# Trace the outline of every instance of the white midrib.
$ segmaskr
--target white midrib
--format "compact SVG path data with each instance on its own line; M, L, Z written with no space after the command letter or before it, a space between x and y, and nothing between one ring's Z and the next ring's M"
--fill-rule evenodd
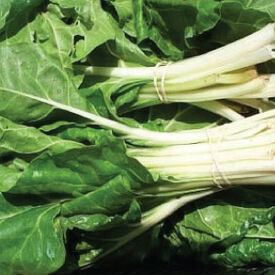
M60 109L76 114L80 116L91 120L95 122L101 126L117 131L118 133L135 135L136 136L144 137L144 132L151 132L143 129L133 128L132 128L115 121L96 115L76 108L65 104L54 101L50 99L40 97L30 94L23 93L19 91L16 90L3 87L0 87L0 90L5 91L22 96L41 102L49 105L54 107L58 109Z
M40 97L32 94L28 94L20 91L3 87L0 87L0 90L8 92L44 103L59 109L67 111L88 119L103 127L113 130L118 133L126 135L128 139L135 140L145 141L148 143L165 145L193 143L207 140L205 129L193 130L178 132L157 132L141 128L130 127L121 123L100 116L65 104L54 101L48 98ZM263 119L273 123L272 119L275 115L275 110L271 110L250 117L248 118L233 122L227 125L220 126L216 129L212 129L214 134L219 134L222 130L226 129L229 134L229 125L230 127L230 133L235 139L237 133L247 130L253 126L263 123Z

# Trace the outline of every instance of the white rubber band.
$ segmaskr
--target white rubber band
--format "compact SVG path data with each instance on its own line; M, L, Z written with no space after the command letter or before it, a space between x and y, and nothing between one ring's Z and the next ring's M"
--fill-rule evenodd
M231 183L227 176L224 173L220 168L220 166L218 160L218 152L214 150L212 141L208 129L205 130L209 146L211 156L212 160L212 166L211 171L213 183L219 188L223 188L224 183L225 184L229 186L231 185ZM223 133L220 137L221 137L217 143L215 144L219 144L222 140L223 139L225 134L226 128L225 129ZM222 182L217 179L216 174L217 173L218 173L222 180Z
M153 83L158 96L161 102L168 103L167 98L165 86L165 81L168 65L169 67L172 63L173 62L169 62L163 61L156 64L154 72L154 76ZM158 82L158 74L159 70L157 69L161 66L165 66L162 71L161 78L161 85L159 89Z

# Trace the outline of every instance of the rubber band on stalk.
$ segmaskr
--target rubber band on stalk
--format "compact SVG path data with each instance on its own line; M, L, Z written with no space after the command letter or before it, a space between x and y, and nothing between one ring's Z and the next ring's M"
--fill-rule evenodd
M158 96L161 102L166 103L168 103L165 86L165 80L168 66L169 66L173 63L171 62L162 61L162 62L157 63L154 70L154 76L153 83ZM159 88L158 84L158 72L159 72L158 68L162 67L160 66L165 66L161 72L161 84Z
M231 184L231 183L228 178L223 172L220 168L220 166L218 162L218 159L217 152L215 152L208 129L205 130L209 146L211 156L212 160L212 164L211 171L213 183L219 188L223 188L223 185L226 184L230 186ZM223 133L223 135L221 135L221 139L215 144L217 145L221 142L224 137L226 129L225 129ZM216 176L216 172L219 174L223 182L221 182L218 180Z

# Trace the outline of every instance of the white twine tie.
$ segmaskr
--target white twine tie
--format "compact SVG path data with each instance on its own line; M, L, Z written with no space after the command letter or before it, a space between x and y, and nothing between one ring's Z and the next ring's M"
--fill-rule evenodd
M212 179L215 185L219 188L223 188L223 185L226 184L229 186L232 184L224 172L220 168L220 166L218 160L218 151L215 150L213 146L213 145L209 131L209 129L206 129L205 131L207 138L209 146L212 162L212 170L211 168ZM224 138L227 127L226 126L223 133L220 137L220 138L216 144L217 145L221 144L220 143L223 139ZM220 181L216 176L216 172L220 176L222 181Z
M165 81L167 70L167 68L173 63L171 62L162 61L162 62L157 63L154 70L154 74L153 83L158 96L161 102L162 101L164 103L168 103L167 98L165 86ZM158 84L158 75L160 70L158 69L162 66L165 66L164 68L162 67L161 74L161 84L159 88Z

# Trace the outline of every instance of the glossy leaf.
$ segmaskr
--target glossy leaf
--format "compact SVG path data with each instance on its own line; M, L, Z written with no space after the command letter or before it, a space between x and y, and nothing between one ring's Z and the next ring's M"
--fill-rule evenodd
M275 233L273 221L275 213L273 191L269 192L259 192L247 189L242 189L238 190L233 190L216 196L216 199L210 198L186 208L187 214L183 216L175 223L173 228L166 237L175 253L184 257L190 256L196 254L199 261L206 263L209 261L219 265L231 267L240 267L256 263L270 265L274 265L274 243ZM175 222L181 215L181 214L175 215Z

